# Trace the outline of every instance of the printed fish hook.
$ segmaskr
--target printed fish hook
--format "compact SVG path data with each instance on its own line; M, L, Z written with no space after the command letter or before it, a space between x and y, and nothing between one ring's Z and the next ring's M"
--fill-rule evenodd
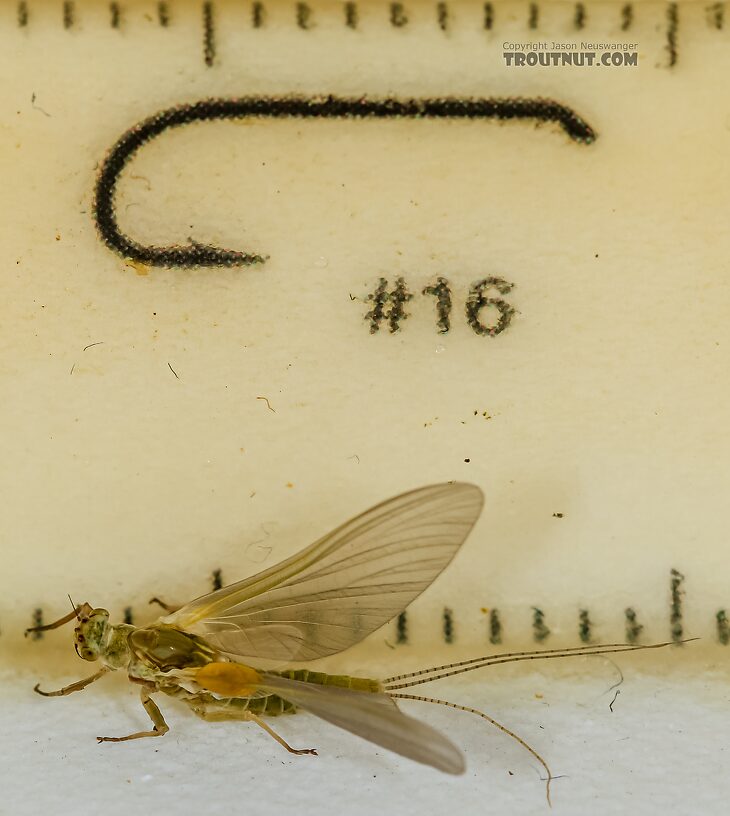
M323 96L319 97L286 96L280 97L249 96L238 98L208 99L167 109L144 120L127 131L114 145L102 163L95 187L93 211L97 229L102 241L114 252L126 259L149 266L166 267L223 267L246 266L265 262L264 255L220 248L191 240L187 245L151 246L142 244L123 232L116 221L115 198L119 179L126 165L143 146L166 131L190 123L249 118L350 119L528 119L557 122L572 140L589 144L597 138L594 130L570 108L552 100L539 98L461 98L457 97L412 99Z

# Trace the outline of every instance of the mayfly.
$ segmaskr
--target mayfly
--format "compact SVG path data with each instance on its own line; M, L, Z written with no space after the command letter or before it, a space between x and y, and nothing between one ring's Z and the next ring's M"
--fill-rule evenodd
M392 619L427 588L452 560L480 515L484 497L478 486L462 483L446 483L421 488L390 499L357 516L296 555L252 577L202 596L176 610L161 604L170 613L146 627L109 623L109 611L83 603L54 623L31 628L28 632L53 629L75 619L75 650L83 660L103 662L99 672L54 692L35 690L44 696L62 696L81 690L111 671L124 670L140 688L141 701L152 722L152 729L117 737L98 737L99 742L117 742L164 735L169 729L151 694L161 692L186 703L195 714L207 721L237 720L254 722L292 754L317 754L315 748L293 749L263 718L303 710L391 751L454 775L466 770L463 755L451 741L429 726L401 712L396 700L416 700L444 705L481 716L523 745L546 768L549 800L550 770L540 755L516 735L481 711L442 700L403 692L406 688L504 662L652 648L620 644L492 655L434 667L381 680L321 673L304 668L258 668L251 664L301 664L342 652Z

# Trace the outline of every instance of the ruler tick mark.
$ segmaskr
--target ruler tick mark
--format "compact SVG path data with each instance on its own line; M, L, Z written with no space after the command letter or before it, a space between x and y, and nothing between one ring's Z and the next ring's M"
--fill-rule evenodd
M446 644L453 644L455 635L454 630L453 612L450 608L445 607L442 614L443 630L443 637Z
M437 17L437 21L440 29L445 32L448 30L449 24L449 12L447 2L439 2L436 7Z
M529 4L528 21L528 29L534 30L538 28L539 18L539 8L538 4L533 2Z
M252 4L252 24L255 29L262 28L264 24L266 12L264 4L257 1Z
M18 26L22 28L28 25L29 18L29 14L27 2L25 0L21 0L17 6L17 18Z
M484 11L483 22L485 30L492 30L494 23L494 12L493 5L490 1L484 4Z
M671 595L670 608L670 613L671 635L673 641L678 642L682 640L684 631L683 624L683 618L682 601L684 593L682 586L686 576L673 568L670 573L670 591Z
M406 612L404 611L398 615L396 623L396 643L400 645L404 645L408 642L407 619Z
M203 46L204 62L207 67L212 67L215 59L215 10L214 5L210 0L203 4L202 10L203 20Z
M666 49L668 53L668 63L669 67L675 67L678 58L677 41L677 37L679 22L678 4L676 2L668 3L666 14L667 21L666 42Z
M161 27L168 27L169 25L170 19L168 3L163 1L157 4L158 22Z
M643 629L643 625L638 623L636 611L631 607L627 607L624 612L626 622L625 627L626 638L628 643L633 644L637 643Z
M502 644L502 624L499 612L497 609L491 609L489 615L489 642L494 645Z
M119 29L121 22L121 11L119 3L115 2L111 2L109 7L110 15L110 24L113 29Z
M543 611L537 607L533 607L533 621L532 619L533 637L536 642L543 642L548 638L551 632L545 623L545 615Z
M718 2L708 7L708 25L718 30L722 30L724 25L724 16L725 4L722 2Z
M43 613L42 608L39 607L34 610L32 618L33 622L33 627L38 627L43 626ZM31 633L32 640L40 640L43 636L43 632L39 631L35 631Z
M584 3L576 3L573 21L574 26L576 30L581 30L585 27L586 21L586 11Z
M216 591L223 587L222 573L221 569L215 569L212 574L212 582L213 590Z
M590 643L591 639L592 622L590 619L588 609L581 609L579 612L579 621L578 632L580 640L584 643Z
M356 29L358 25L358 8L356 2L347 2L344 4L345 22L346 26L352 29Z
M720 609L716 614L717 639L723 645L728 645L730 642L730 623L728 620L727 614L725 609Z
M624 5L621 11L621 30L628 31L632 24L633 20L633 5L629 3Z
M131 606L126 606L123 612L123 620L125 624L129 625L133 625L133 614Z
M296 22L298 27L303 30L309 30L313 27L312 16L312 9L306 2L296 2Z
M66 30L72 28L75 22L75 7L72 0L65 0L62 7L62 15L63 25Z
M399 2L394 2L390 4L390 22L392 26L400 28L405 26L408 22L408 18L403 4Z

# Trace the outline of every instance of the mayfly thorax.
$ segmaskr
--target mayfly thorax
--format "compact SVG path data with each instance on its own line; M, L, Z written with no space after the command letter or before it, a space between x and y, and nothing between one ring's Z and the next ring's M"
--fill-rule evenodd
M548 798L551 773L543 758L515 734L479 710L442 700L404 692L414 686L488 666L507 662L659 648L670 644L638 645L616 644L491 655L394 676L383 680L317 672L302 665L344 651L395 617L426 589L452 560L480 515L484 497L478 486L462 483L445 483L414 490L382 503L347 522L301 552L259 574L196 599L176 610L160 602L168 614L146 627L110 623L108 611L83 603L56 622L26 631L50 630L75 620L75 650L82 659L102 662L96 674L53 692L35 690L44 696L63 696L82 689L111 671L124 670L140 688L141 701L152 722L152 729L118 737L98 737L99 742L116 742L163 735L169 728L151 695L157 691L184 702L197 715L207 721L238 720L255 722L292 754L316 754L316 749L293 749L264 719L302 709L385 748L448 773L458 774L466 770L463 754L451 741L429 726L401 712L395 700L402 699L436 703L478 715L521 743L547 771ZM255 668L262 662L297 666L278 670Z

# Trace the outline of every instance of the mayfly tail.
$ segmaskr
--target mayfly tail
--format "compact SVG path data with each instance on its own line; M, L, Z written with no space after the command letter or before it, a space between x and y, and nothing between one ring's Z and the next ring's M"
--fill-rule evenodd
M468 706L465 706L440 699L411 694L393 693L388 692L389 696L393 698L425 702L444 706L461 711L474 714L482 718L516 741L538 760L545 770L547 775L546 786L546 794L547 802L551 807L550 786L553 776L548 765L541 755L524 740L506 727L483 712Z
M520 657L530 655L544 655L568 652L577 653L597 647L590 645L582 645L582 646L541 650L534 650L500 653L486 656L484 655L466 660L441 665L398 675L388 678L382 682L387 683L418 677L427 674L477 664L481 664L486 660L493 660ZM604 644L605 647L618 647L628 645L624 643Z
M648 649L662 648L673 644L672 641L646 645L608 644L598 646L586 646L558 649L508 653L486 656L430 668L388 678L382 681L384 689L388 692L411 687L482 668L504 663L543 659L550 659L577 656L609 654Z

